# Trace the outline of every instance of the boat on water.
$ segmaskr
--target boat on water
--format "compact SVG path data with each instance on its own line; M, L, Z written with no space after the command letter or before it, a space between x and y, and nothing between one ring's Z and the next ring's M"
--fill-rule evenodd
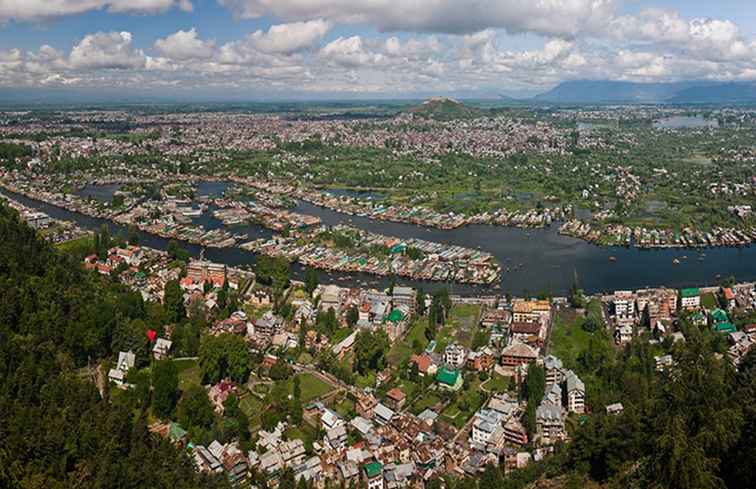
M674 264L672 265L676 265L680 264L680 260L676 258L674 259L673 259L672 263Z
M618 259L614 256L609 256L608 259L610 262L614 262Z

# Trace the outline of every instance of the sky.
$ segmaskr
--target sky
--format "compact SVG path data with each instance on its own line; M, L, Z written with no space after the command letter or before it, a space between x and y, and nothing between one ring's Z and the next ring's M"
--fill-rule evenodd
M546 91L563 81L580 79L658 82L689 80L756 81L756 4L743 0L445 0L0 0L0 90L32 93L63 89L85 93L132 93L174 95L178 97L246 99L255 100L298 98L407 98L438 94L478 96L528 96Z

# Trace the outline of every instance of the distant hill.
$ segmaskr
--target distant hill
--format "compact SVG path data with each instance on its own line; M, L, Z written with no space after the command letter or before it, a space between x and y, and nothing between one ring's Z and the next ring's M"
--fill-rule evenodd
M718 104L723 103L744 103L756 101L756 87L751 83L725 83L706 81L694 81L663 83L640 83L616 81L588 80L564 81L548 92L533 97L534 101L551 103L568 104L638 103L673 103L677 104L698 103Z
M466 105L456 100L446 97L434 97L408 109L405 111L416 116L430 119L439 120L468 119L482 116L485 112L480 109Z

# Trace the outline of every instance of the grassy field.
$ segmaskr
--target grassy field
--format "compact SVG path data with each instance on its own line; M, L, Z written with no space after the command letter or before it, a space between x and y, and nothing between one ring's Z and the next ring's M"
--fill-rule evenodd
M437 343L436 352L442 352L448 344L455 342L469 348L478 329L478 319L480 312L480 306L476 305L456 305L452 308L450 316L446 324L440 329L436 339Z
M440 402L440 398L432 391L426 391L415 399L410 408L411 412L416 415L428 408L430 408Z
M300 380L301 394L301 399L303 403L305 403L322 396L333 390L332 386L313 375L309 373L297 374ZM293 394L293 378L287 381L289 392Z
M555 320L550 340L550 353L559 358L567 365L574 365L579 354L587 349L590 338L597 333L591 333L586 331L581 327L585 320L582 315L576 316L572 310L561 310L557 315ZM600 316L600 312L596 310L596 305L592 303L588 306L589 314Z
M197 359L182 359L180 360L174 360L178 371L180 389L183 390L192 385L201 385L201 372Z
M701 295L701 304L704 308L709 309L713 309L719 307L717 299L713 293L706 293Z
M85 235L76 239L60 243L55 245L57 249L65 253L81 256L83 258L94 246L94 237L90 234Z
M509 379L499 375L495 374L493 376L481 385L481 388L493 393L501 393L507 391L510 383Z
M391 348L387 356L388 363L393 366L401 365L410 359L413 352L413 345L417 340L423 349L427 346L428 341L425 335L425 330L427 323L427 318L421 317L414 320L409 327L408 331L402 340L395 343Z
M470 383L469 389L459 392L455 401L451 403L443 410L442 415L446 421L460 429L474 413L482 406L486 399L485 395L479 388L480 382L477 379Z
M247 394L240 399L239 406L240 408L245 414L248 417L251 429L260 426L260 416L264 409L263 401L251 394Z

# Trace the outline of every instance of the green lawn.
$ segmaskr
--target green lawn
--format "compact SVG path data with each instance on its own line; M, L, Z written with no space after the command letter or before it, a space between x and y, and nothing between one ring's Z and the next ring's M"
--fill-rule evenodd
M719 307L717 299L712 293L701 294L701 305L705 308L710 310Z
M415 399L410 408L410 410L412 413L417 415L426 409L434 406L441 400L434 392L430 391L425 391Z
M461 428L469 419L484 403L487 397L479 388L480 382L476 379L470 383L468 389L458 393L455 401L451 403L443 410L442 415L448 422L458 428Z
M370 387L374 387L376 380L375 376L375 372L370 371L367 375L363 376L356 374L354 378L355 385L361 388Z
M305 403L322 396L334 389L331 385L323 381L317 377L309 373L297 374L300 380L301 394L301 399L303 403ZM287 381L289 392L293 394L293 378Z
M354 417L355 413L355 402L345 397L338 402L332 406L333 410L343 417L348 419Z
M94 239L91 233L78 238L55 245L57 249L65 253L73 254L82 258L91 250L94 248Z
M181 360L174 360L178 371L179 381L179 386L182 391L192 385L201 385L201 371L197 359L183 359Z
M483 383L481 387L493 393L497 393L506 392L510 384L509 379L499 375L494 374L490 379Z
M254 395L248 394L241 399L239 405L240 408L247 416L250 422L250 426L255 427L259 425L259 419L260 415L263 410L263 402Z
M555 320L550 340L550 353L563 361L568 366L574 366L577 358L579 354L587 349L590 338L600 332L590 333L582 329L582 325L585 320L582 316L575 317L570 311L560 311ZM590 315L601 314L594 310L589 306L588 310Z
M417 341L424 350L427 345L428 341L425 336L425 330L427 323L427 318L421 317L415 319L410 326L407 333L403 339L395 343L391 348L387 356L388 363L393 366L398 366L408 361L413 353L413 344Z

